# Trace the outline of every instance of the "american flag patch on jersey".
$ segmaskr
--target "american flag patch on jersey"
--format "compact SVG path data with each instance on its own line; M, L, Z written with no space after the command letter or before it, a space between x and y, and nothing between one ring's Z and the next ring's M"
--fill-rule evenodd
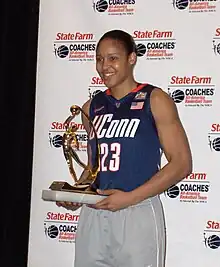
M130 109L135 110L142 109L144 105L144 101L140 102L132 102Z

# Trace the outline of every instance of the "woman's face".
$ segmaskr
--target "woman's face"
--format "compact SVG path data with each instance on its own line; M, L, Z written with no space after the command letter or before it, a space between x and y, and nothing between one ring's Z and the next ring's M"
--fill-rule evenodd
M113 88L119 85L132 75L132 62L131 58L133 53L130 55L128 55L126 49L120 41L109 39L105 39L100 42L96 55L96 69L101 78L105 84L109 88Z

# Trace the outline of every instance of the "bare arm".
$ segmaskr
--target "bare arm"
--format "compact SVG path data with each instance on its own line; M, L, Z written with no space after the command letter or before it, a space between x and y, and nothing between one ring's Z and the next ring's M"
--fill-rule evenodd
M131 192L135 200L138 202L161 193L168 189L171 186L179 182L189 174L192 170L192 158L190 149L187 137L178 115L177 109L173 101L166 93L159 89L155 89L152 93L151 98L151 108L158 132L159 138L164 152L168 162L165 166L148 181Z

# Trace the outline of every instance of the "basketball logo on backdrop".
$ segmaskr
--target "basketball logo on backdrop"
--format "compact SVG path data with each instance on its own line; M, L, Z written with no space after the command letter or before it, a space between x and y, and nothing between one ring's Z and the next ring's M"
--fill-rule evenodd
M179 9L179 10L183 10L187 8L189 4L189 0L173 0L173 7Z
M184 11L186 10L191 13L198 13L215 12L216 10L216 2L219 0L173 0L172 6L173 4L174 9L182 11Z
M180 103L185 99L185 95L183 91L179 89L175 90L171 93L170 90L170 88L168 88L168 93L171 97L175 103Z
M122 16L125 15L133 15L135 12L135 0L130 0L126 1L122 0L93 0L92 3L94 12L101 13L99 14L116 15Z
M136 44L137 54L138 57L147 59L148 60L167 60L174 59L175 50L176 46L176 38L175 40L173 31L162 31L155 29L153 30L144 30L146 31L135 30L133 33L133 37L135 41Z
M54 43L54 53L56 57L62 58L66 58L69 54L69 48L65 45L58 46L58 48Z
M140 57L144 56L147 50L145 45L141 43L140 43L136 45L137 55L139 57Z
M78 62L81 61L94 61L96 44L95 38L93 33L89 33L75 32L71 33L65 32L57 32L56 35L53 45L54 47L53 51L56 58L58 59L72 61Z
M46 236L52 238L50 239L55 239L58 235L59 234L59 230L58 230L57 226L53 225L51 225L48 227L47 228L46 223L44 223L44 227L45 233Z
M215 250L219 248L220 248L220 222L213 220L208 220L206 223L206 225L203 234L203 241L205 245L206 248L209 248Z
M105 90L106 88L103 81L100 77L93 76L90 81L89 88L88 86L88 91L89 99L91 99L96 95L101 92Z
M214 36L212 41L213 45L213 48L214 54L220 56L220 28L216 28L215 32L215 36Z
M168 188L165 194L166 197L184 203L206 203L208 202L208 198L210 186L210 180L209 182L207 173L191 173L190 175L186 176L186 178L179 183Z
M168 189L166 193L169 198L177 198L179 196L180 192L180 190L178 186L177 185L173 185L175 186L172 186Z
M89 95L89 99L91 99L96 95L101 92L103 91L99 90L95 90L92 88L88 88Z
M218 123L213 123L211 126L210 130L208 134L208 143L211 151L214 152L220 152L220 124Z
M57 134L53 136L51 132L49 132L49 142L52 148L53 147L58 148L62 146L62 136L58 134Z
M215 99L215 86L212 81L212 77L208 76L201 77L193 75L194 76L172 76L170 80L171 80L169 85L168 86L167 92L173 100L177 105L182 104L186 107L195 108L199 108L203 107L205 108L214 106L213 105L213 103Z
M93 1L93 9L96 11L101 12L101 13L106 11L108 8L108 2L104 0L101 0L97 1Z

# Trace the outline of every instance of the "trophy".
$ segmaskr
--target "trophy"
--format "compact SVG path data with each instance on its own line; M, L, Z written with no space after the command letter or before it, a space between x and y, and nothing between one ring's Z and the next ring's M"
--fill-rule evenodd
M63 201L80 203L85 204L93 204L104 197L96 193L97 186L97 176L99 171L100 165L100 152L96 130L91 120L87 114L77 105L70 106L71 115L66 119L64 123L65 129L65 133L63 134L62 143L64 157L67 163L69 171L74 183L75 184L71 185L65 181L55 181L50 185L49 190L42 190L42 199L48 201ZM83 115L88 122L94 137L94 146L93 153L95 153L94 157L94 161L91 168L89 163L87 164L83 163L78 155L76 151L79 151L79 144L76 133L78 129L77 124L71 124L73 119L80 114ZM76 172L74 168L73 161L79 165L83 170L82 174L80 178L77 177Z

